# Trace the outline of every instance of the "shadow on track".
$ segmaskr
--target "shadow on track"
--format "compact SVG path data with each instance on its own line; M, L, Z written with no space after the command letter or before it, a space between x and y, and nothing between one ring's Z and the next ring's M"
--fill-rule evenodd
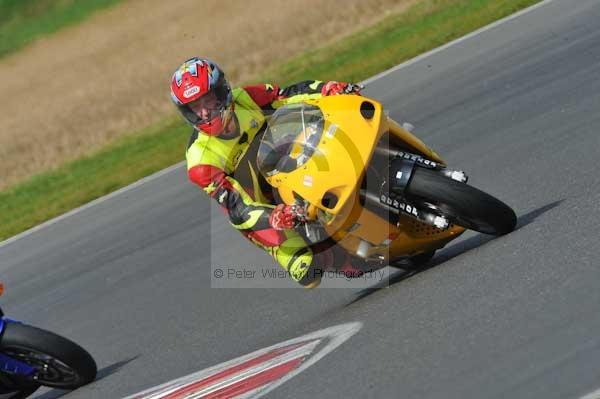
M119 371L123 367L129 363L139 358L139 355L126 360L121 361L117 362L98 370L96 378L90 385L107 377ZM56 399L61 397L73 391L70 390L53 389L47 392L46 392L40 396L35 396L36 399ZM80 389L85 389L85 387L81 387Z
M388 280L380 282L371 287L361 290L352 301L345 306L349 306L374 293L382 289L402 281L410 277L439 265L457 256L479 247L499 237L485 234L477 234L477 235L444 249L439 255L435 257L426 265L421 268L414 270L402 270L389 275ZM560 205L565 200L559 200L538 208L518 217L515 232L534 222L538 217L547 212Z
M129 359L114 363L99 370L98 369L97 375L95 381L101 380L119 371L121 368L140 357L140 354Z

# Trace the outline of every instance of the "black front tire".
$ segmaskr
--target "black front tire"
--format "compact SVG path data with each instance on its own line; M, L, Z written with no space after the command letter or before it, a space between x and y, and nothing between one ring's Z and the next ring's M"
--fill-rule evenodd
M504 235L514 230L517 220L515 213L510 207L494 197L478 189L466 184L452 179L434 170L416 167L406 188L406 193L408 197L418 202L427 202L435 206L454 223L466 228L487 234L498 235Z
M45 330L19 323L7 323L0 345L0 351L10 356L38 368L36 383L54 388L65 389L74 389L89 383L95 379L97 371L96 363L90 354L79 345L61 336Z

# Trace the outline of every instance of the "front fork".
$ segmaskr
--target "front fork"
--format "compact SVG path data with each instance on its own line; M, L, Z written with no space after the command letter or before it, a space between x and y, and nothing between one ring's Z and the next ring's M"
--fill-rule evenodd
M444 229L448 228L450 223L448 219L439 212L433 204L422 204L418 205L408 202L403 195L412 175L415 166L436 170L451 179L466 183L468 178L464 172L448 169L444 166L436 162L426 159L421 156L403 151L396 151L387 149L383 149L384 154L390 158L389 173L389 179L383 182L379 199L380 203L398 212L412 217L426 224L434 226L440 229Z
M35 379L37 370L28 364L20 361L2 353L2 343L0 340L0 371L8 374L28 377ZM4 337L4 332L7 324L14 323L20 323L22 322L5 317L1 307L0 309L0 337Z

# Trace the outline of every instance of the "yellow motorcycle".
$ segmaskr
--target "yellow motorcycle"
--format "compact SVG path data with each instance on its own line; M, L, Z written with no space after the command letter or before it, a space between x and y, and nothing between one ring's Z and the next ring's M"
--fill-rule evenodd
M492 196L466 184L467 176L461 171L448 169L442 158L420 140L385 114L381 104L374 100L357 95L337 95L280 107L272 116L258 148L257 163L259 171L274 190L276 200L281 203L299 205L305 209L306 221L301 229L304 237L311 245L328 241L340 245L351 255L374 265L419 266L429 261L435 252L468 229L492 235L502 235L513 231L517 218L511 208Z

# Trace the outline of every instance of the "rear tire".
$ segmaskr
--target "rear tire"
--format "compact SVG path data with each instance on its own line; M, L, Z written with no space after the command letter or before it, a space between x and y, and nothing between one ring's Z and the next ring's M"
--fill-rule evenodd
M410 260L412 264L412 268L414 268L418 269L423 267L427 265L435 255L435 251L430 251L411 257Z
M432 249L432 251L425 252L411 257L405 258L400 258L395 260L391 262L389 266L398 268L409 271L417 271L425 268L430 262L434 256L436 251Z
M18 323L7 323L0 345L0 351L16 359L35 367L38 371L38 378L32 382L59 389L75 389L94 380L97 372L97 366L91 355L79 345L63 337L48 331Z
M517 220L515 213L510 207L494 197L478 189L461 182L452 179L434 170L416 167L406 188L406 195L411 199L432 204L438 208L444 216L448 217L452 222L463 227L483 233L495 235L501 235L506 234L514 230Z

